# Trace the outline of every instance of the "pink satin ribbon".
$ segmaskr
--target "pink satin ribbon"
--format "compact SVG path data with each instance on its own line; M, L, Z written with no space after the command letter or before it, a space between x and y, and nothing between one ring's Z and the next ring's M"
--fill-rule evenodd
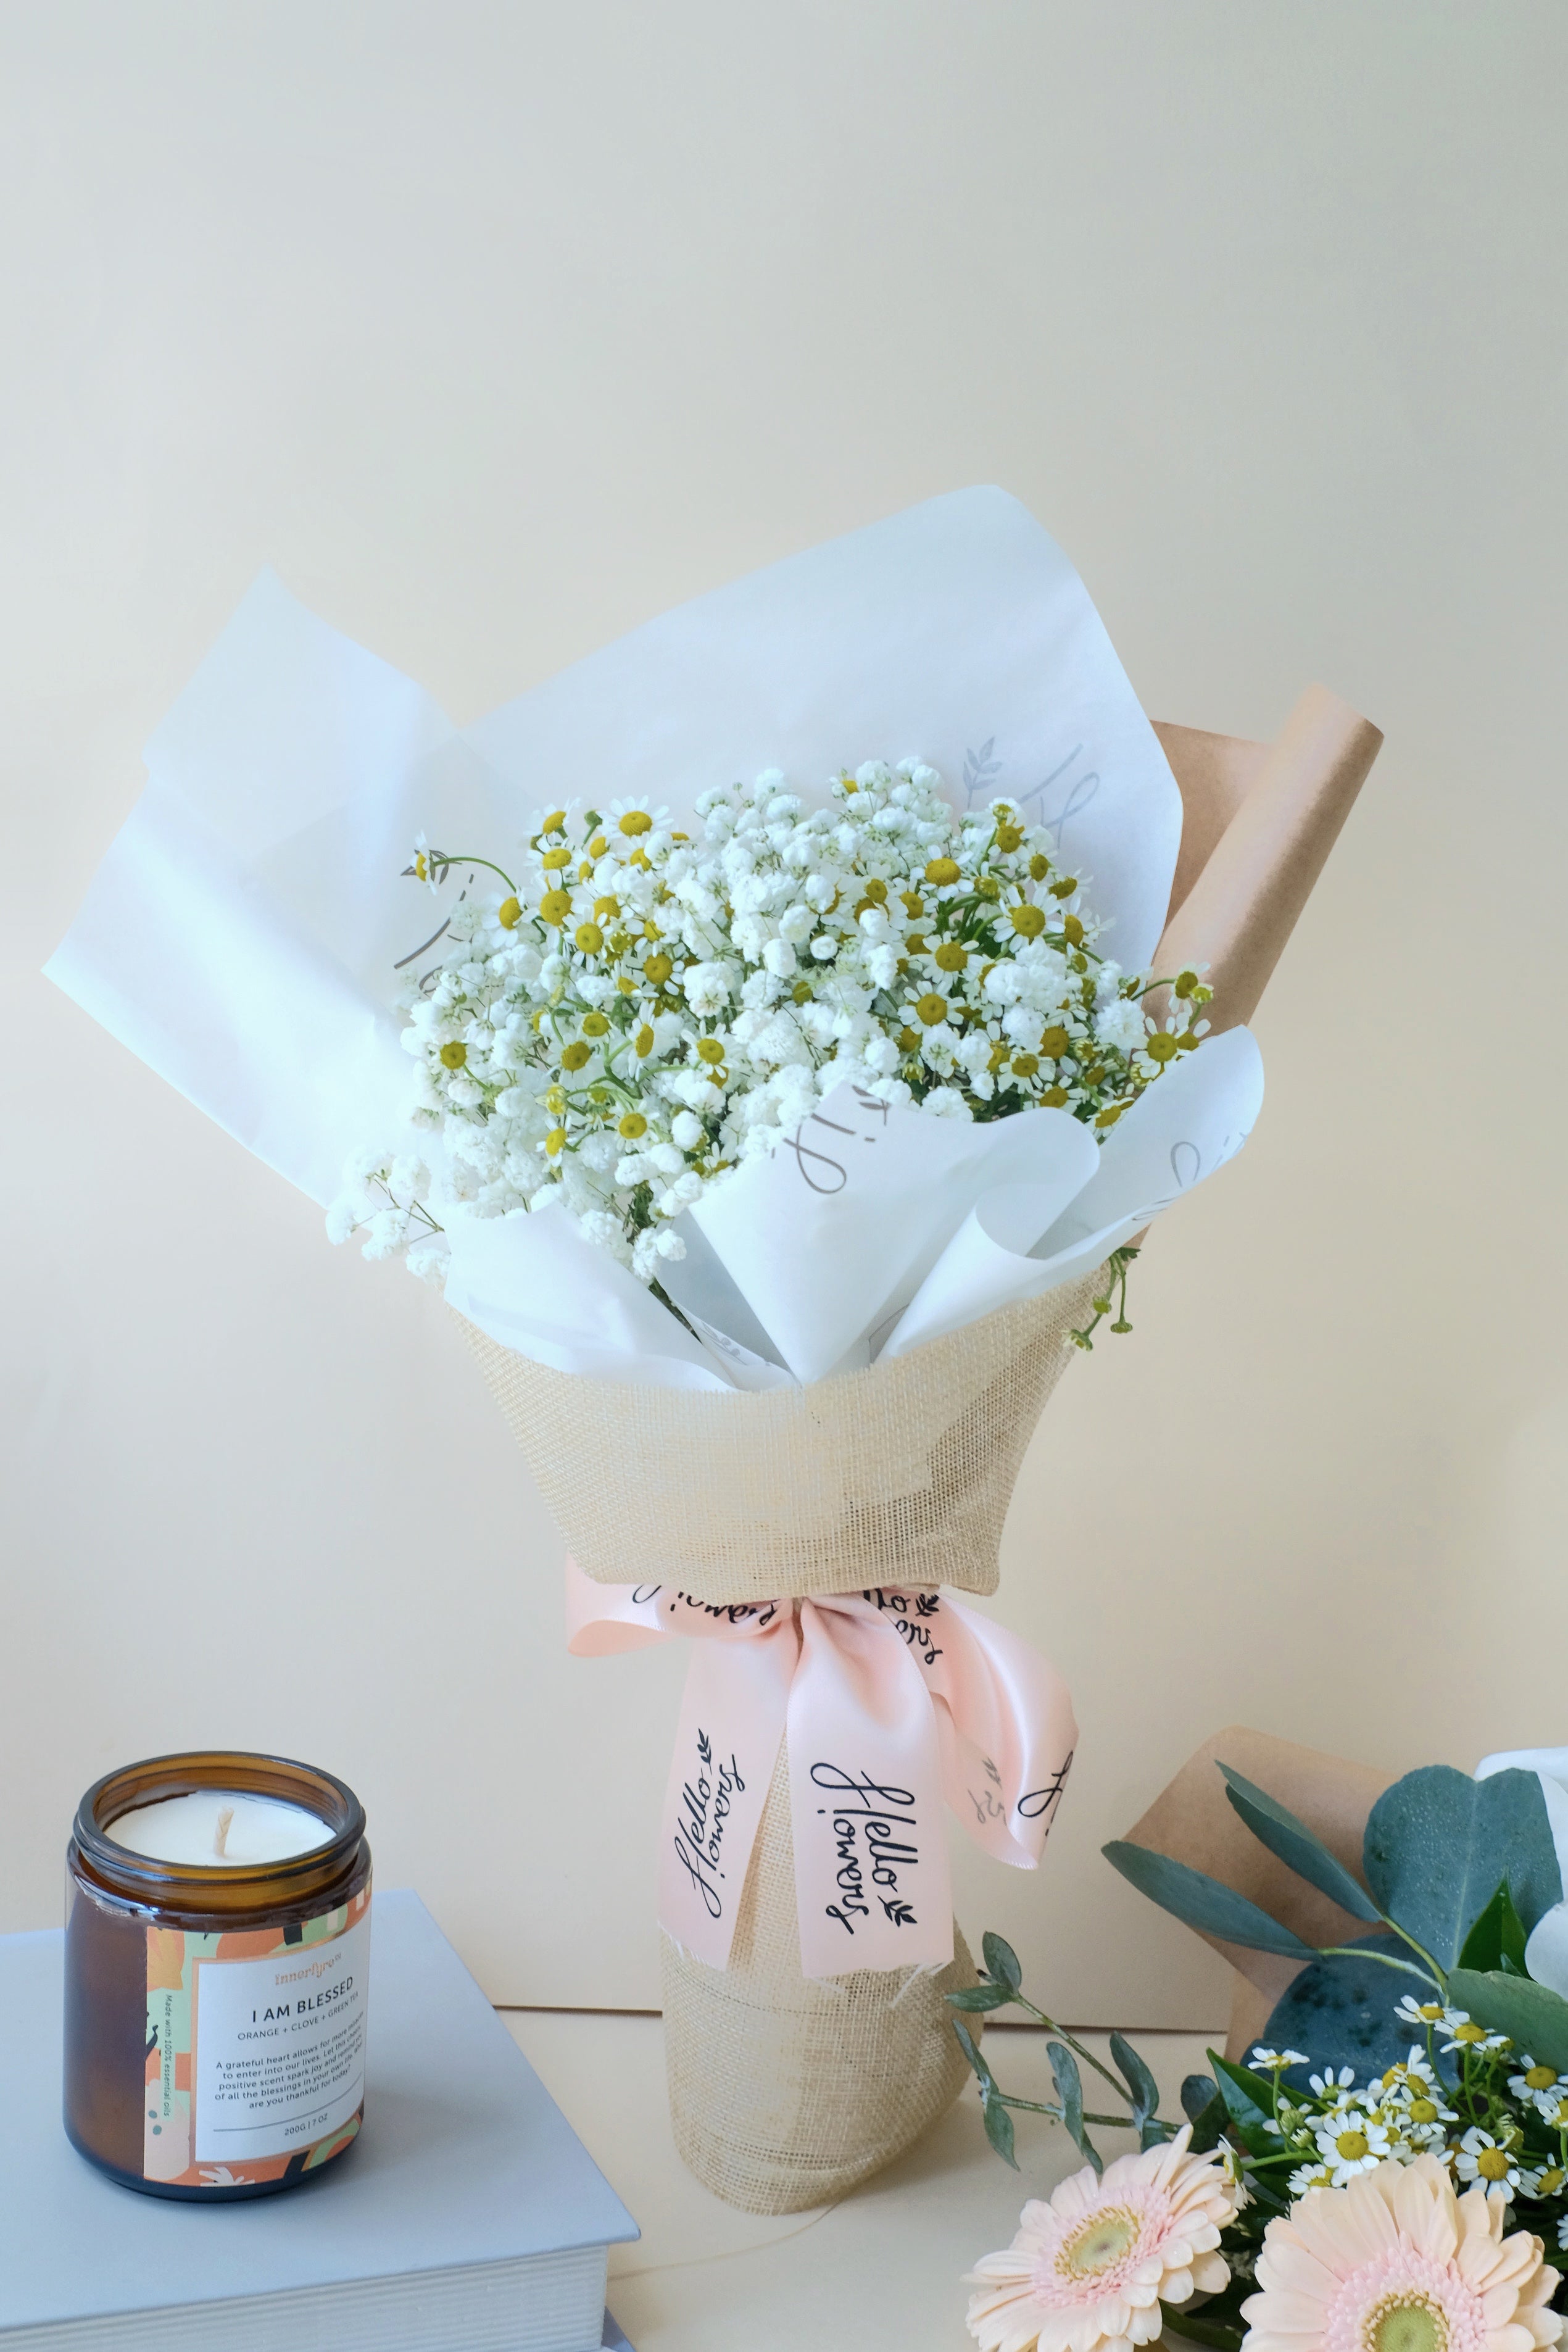
M664 1586L592 1583L567 1559L569 1645L576 1655L604 1655L680 1636L695 1636L662 1822L659 1916L670 1937L707 1965L727 1968L742 1889L782 1738L787 1735L802 1973L818 1979L863 1969L943 1965L953 1958L951 1894L944 1799L983 1850L1017 1867L1036 1867L1062 1792L1077 1737L1068 1690L1049 1663L1019 1637L944 1593L884 1587L862 1594L714 1608Z

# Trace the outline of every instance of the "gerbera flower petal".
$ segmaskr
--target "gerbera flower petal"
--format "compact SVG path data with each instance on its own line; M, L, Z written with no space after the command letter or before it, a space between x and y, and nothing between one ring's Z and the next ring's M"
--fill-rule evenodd
M984 2290L970 2298L967 2325L985 2352L1129 2352L1155 2340L1162 2330L1161 2301L1186 2302L1197 2290L1201 2265L1204 2292L1217 2292L1228 2279L1228 2267L1217 2251L1220 2229L1236 2215L1237 2191L1218 2155L1192 2156L1189 2126L1167 2143L1113 2161L1098 2180L1088 2167L1061 2184L1050 2200L1026 2204L1011 2250L984 2258L969 2277Z

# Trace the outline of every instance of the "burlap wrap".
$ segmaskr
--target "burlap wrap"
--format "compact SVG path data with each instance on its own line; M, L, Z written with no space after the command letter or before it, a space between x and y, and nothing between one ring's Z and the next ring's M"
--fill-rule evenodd
M465 1327L496 1397L581 1569L600 1583L671 1582L706 1604L801 1598L894 1583L995 1591L1002 1527L1024 1450L1088 1314L1104 1269L1071 1286L994 1314L902 1357L813 1387L757 1394L673 1391L584 1379L543 1367ZM727 2202L758 2213L798 2211L848 2191L904 2150L956 2096L967 2072L942 2001L946 1991L977 1980L973 1961L956 1926L954 1959L943 1972L861 1971L825 1982L800 1974L786 1756L782 1747L743 1894L728 1969L709 1969L662 1937L666 2068L676 2145L692 2171Z
M497 1400L580 1569L598 1582L671 1582L706 1605L808 1597L894 1582L991 1594L998 1587L1000 1533L1026 1446L1071 1350L1069 1333L1087 1320L1103 1270L1068 1287L998 1311L900 1357L831 1381L760 1394L674 1390L582 1378L541 1365L465 1325Z

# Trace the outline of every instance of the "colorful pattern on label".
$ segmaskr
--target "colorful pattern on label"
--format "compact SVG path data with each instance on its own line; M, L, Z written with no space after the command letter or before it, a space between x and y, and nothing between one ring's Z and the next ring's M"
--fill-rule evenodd
M332 2159L356 2137L362 2114L371 1891L369 1884L345 1904L301 1923L229 1934L147 1927L147 2005L143 2177L162 2186L211 2189L256 2186L295 2178Z

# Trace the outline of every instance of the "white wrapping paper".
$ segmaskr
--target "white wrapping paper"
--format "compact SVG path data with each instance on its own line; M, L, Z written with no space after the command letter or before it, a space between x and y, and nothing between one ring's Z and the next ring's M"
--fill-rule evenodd
M843 765L913 753L938 767L960 806L1008 793L1049 829L1112 927L1104 946L1127 969L1147 962L1166 912L1182 817L1176 782L1079 579L1045 531L1005 493L979 488L943 498L775 566L656 620L463 731L420 688L314 618L264 573L148 747L149 783L47 970L69 994L239 1139L323 1203L335 1194L350 1153L399 1141L413 1091L392 1005L397 969L442 921L442 905L399 877L418 831L445 851L507 857L542 803L641 793L682 817L701 790L779 766L809 799ZM453 1224L449 1298L493 1337L558 1369L677 1386L762 1387L828 1376L1076 1276L1239 1147L1261 1099L1260 1065L1250 1038L1236 1031L1183 1058L1100 1144L1066 1114L1039 1109L978 1127L862 1101L841 1087L770 1161L748 1167L687 1216L688 1257L669 1277L696 1337L556 1211Z

